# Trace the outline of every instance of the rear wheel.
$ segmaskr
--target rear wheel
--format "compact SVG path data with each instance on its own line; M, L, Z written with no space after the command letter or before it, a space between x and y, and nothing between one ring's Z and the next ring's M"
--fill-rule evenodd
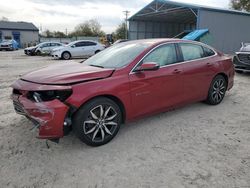
M215 105L220 104L224 98L226 92L227 86L227 82L223 76L221 75L217 75L213 80L210 86L210 88L208 93L208 97L206 101L208 104Z
M63 52L62 57L62 59L67 60L69 60L71 58L71 54L68 52Z
M113 101L109 99L104 97L100 97L90 101L86 104L79 110L74 118L73 129L78 137L86 144L92 146L100 146L105 144L112 140L115 137L119 130L122 118L121 111L118 105Z
M244 72L240 70L235 70L236 73L242 74Z
M95 54L99 53L100 51L101 50L97 50L96 52L95 50Z

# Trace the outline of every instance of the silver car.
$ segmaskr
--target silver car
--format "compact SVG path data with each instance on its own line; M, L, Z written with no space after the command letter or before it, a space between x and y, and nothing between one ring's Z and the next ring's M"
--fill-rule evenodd
M55 48L62 46L63 46L65 45L59 42L44 42L42 43L41 43L35 46L29 47L24 49L24 53L27 55L43 55L41 54L51 55L52 50Z
M250 43L242 43L242 45L241 49L237 52L236 53L236 54L233 59L233 62L235 67L235 71L239 73L248 72L250 72Z

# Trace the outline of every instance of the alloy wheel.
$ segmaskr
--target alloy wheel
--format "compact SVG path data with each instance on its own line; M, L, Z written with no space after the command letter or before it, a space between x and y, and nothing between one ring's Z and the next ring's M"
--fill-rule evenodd
M212 96L211 96L214 101L214 102L218 103L223 100L225 93L226 89L225 82L223 79L217 79L214 83L213 85Z
M70 59L70 54L68 52L64 52L63 55L63 59L67 60Z
M85 135L94 142L102 142L107 139L114 134L117 128L118 124L117 119L116 121L117 114L116 110L111 106L107 105L98 105L89 111L89 114L87 119L83 124L83 130Z

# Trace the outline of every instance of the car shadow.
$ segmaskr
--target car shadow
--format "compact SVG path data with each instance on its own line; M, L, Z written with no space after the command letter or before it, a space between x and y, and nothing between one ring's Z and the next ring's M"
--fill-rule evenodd
M243 76L250 76L250 72L244 72L242 73L236 73L236 75L237 75L240 76L238 75Z

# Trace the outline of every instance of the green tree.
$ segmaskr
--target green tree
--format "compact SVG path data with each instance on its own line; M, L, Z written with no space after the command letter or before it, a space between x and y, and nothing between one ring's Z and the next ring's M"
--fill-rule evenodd
M45 30L42 34L42 36L49 38L53 37L53 32L47 29L48 30Z
M100 24L97 20L93 19L86 21L76 26L74 30L70 35L71 36L91 36L95 37L97 36L101 37L99 36L103 36L106 34L101 30L101 26Z
M118 39L125 39L126 38L126 34L127 30L126 27L126 23L124 22L120 24L116 29L114 35L115 33L115 38Z
M53 34L54 37L57 38L63 38L67 37L66 34L60 31L54 31Z
M249 13L250 9L250 1L248 0L231 0L231 7L236 10L244 11L248 11Z

